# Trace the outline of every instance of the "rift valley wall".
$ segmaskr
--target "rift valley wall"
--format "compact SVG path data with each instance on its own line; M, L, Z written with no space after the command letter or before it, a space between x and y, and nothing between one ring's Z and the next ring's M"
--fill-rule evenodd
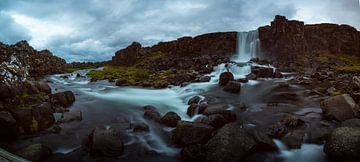
M333 54L343 54L354 55L360 57L360 32L348 25L341 25L325 23L323 24L305 25L303 21L289 20L282 16L276 16L269 26L259 27L259 37L261 44L261 50L263 54L263 57L279 63L291 63L306 53L318 52L323 51L327 51Z

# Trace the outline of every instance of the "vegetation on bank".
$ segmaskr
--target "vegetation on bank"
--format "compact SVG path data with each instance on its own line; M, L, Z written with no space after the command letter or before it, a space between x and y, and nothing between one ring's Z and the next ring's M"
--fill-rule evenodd
M183 70L174 70L172 69L158 72L154 73L151 73L147 70L138 67L132 66L128 67L124 66L106 66L101 70L91 70L88 74L88 76L94 79L99 80L106 80L116 81L118 85L127 85L138 86L151 87L149 86L156 87L165 87L172 83L173 79L177 77L187 73L187 71Z
M70 67L66 69L67 73L72 73L79 70L90 69L94 69L97 67L91 66L87 67L77 68Z

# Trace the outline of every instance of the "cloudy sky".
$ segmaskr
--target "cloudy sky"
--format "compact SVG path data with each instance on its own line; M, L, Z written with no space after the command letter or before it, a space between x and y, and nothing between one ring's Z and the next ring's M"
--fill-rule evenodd
M284 15L291 19L303 20L307 23L314 23L329 22L341 24L348 24L360 29L360 11L359 0L30 0L0 0L0 42L11 44L21 40L27 40L35 49L50 49L55 54L64 58L68 61L96 61L110 59L114 52L129 45L133 41L137 41L146 46L154 44L160 41L172 40L182 36L190 35L192 36L208 32L223 31L244 31L253 30L260 26L269 24L276 14Z

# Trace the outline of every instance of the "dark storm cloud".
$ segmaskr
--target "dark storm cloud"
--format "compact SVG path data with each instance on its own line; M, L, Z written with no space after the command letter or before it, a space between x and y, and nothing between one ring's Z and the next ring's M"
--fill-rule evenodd
M11 43L21 39L26 39L37 49L47 48L70 61L77 60L84 60L89 61L110 59L114 52L120 48L125 47L133 41L138 41L145 45L151 45L159 41L171 40L186 35L195 35L208 32L223 31L244 31L253 30L262 25L266 25L278 14L293 18L302 19L310 23L318 21L326 21L340 23L347 23L359 27L359 15L355 15L359 9L353 6L350 0L335 1L331 4L330 0L305 0L301 1L289 0L166 0L153 0L149 1L141 0L55 0L51 1L45 0L37 0L29 1L25 0L15 1L5 0L0 3L0 38L2 42ZM339 13L333 14L334 9Z

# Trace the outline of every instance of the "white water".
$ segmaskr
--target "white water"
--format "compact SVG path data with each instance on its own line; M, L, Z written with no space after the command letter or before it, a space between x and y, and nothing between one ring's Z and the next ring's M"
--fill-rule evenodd
M323 151L323 147L322 145L310 144L303 144L300 149L295 149L291 150L286 147L282 142L278 140L274 140L274 142L277 146L279 148L280 152L279 157L280 155L281 159L284 159L284 162L322 162L326 161L325 155Z
M85 95L99 99L108 101L117 105L120 112L128 113L127 115L138 121L146 122L142 116L143 111L135 110L126 110L123 105L138 107L141 107L147 105L152 105L158 108L159 111L162 115L169 111L175 111L182 119L191 121L199 115L195 115L192 119L186 115L187 107L188 107L187 102L193 96L201 94L218 85L218 79L221 73L228 71L234 74L235 79L244 78L247 74L251 73L251 64L247 62L252 58L256 57L259 50L259 46L258 31L251 31L249 32L240 32L238 35L238 52L233 56L231 60L234 63L227 64L221 64L214 68L214 71L210 74L211 78L210 82L200 83L192 83L184 87L176 86L164 89L148 89L136 87L116 87L109 83L103 84L99 82L95 83L90 83L88 78L76 78L74 74L67 78L63 78L58 75L51 76L50 78L55 84L59 84L69 88L74 89ZM275 141L281 151L279 156L287 162L300 162L305 161L310 162L321 161L322 155L320 152L323 146L313 145L303 145L302 149L296 150L289 150L279 141ZM150 128L150 133L146 135L130 134L128 135L132 136L132 141L127 144L142 143L148 148L155 150L160 153L171 155L178 153L178 149L169 146L153 128ZM146 142L147 140L156 141L156 145L150 145ZM252 85L257 84L257 81L250 81L246 84ZM80 71L83 76L85 71ZM68 148L70 151L72 148Z

